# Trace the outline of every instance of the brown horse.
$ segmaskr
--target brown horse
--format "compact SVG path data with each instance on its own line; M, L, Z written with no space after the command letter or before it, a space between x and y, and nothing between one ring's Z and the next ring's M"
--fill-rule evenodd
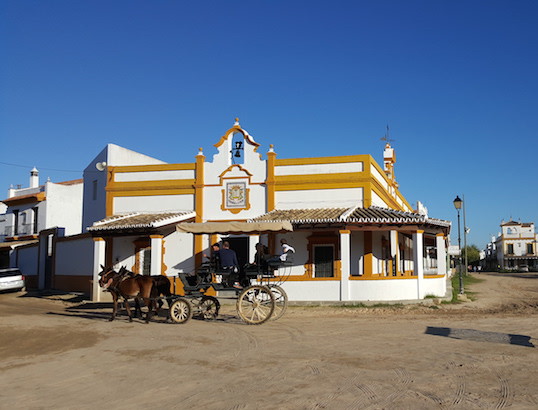
M161 295L164 296L168 304L168 307L170 307L172 300L171 283L168 277L161 275L157 275L153 276L150 276L153 281L151 296L153 302L156 315L162 307L164 303L160 297ZM122 276L136 277L138 275L128 270L123 265L119 270L118 274ZM134 316L138 317L139 314L142 318L142 313L140 305L139 298L135 298L135 312Z
M142 298L144 304L148 307L148 311L145 322L148 323L151 317L154 304L152 297L153 280L149 276L139 275L130 275L125 272L120 273L109 267L106 268L101 265L102 270L99 274L99 285L104 289L108 290L112 294L113 300L113 312L110 321L114 320L116 316L118 300L121 296L125 301L132 298ZM129 304L126 301L125 306L129 317L129 322L133 321Z

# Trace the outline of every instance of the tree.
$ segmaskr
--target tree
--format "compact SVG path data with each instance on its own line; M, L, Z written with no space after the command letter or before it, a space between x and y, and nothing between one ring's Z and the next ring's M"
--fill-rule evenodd
M480 251L476 245L470 245L465 248L467 252L467 260L469 265L477 264L480 260ZM464 253L462 253L463 257Z

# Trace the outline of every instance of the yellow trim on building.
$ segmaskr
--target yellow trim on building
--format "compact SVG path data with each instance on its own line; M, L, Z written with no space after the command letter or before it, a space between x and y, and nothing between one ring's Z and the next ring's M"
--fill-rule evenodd
M149 172L160 171L172 171L191 170L195 170L195 163L185 163L181 164L163 164L141 165L117 166L113 166L113 173Z
M364 162L368 160L369 155L362 155L339 156L327 157L317 157L303 158L281 159L276 159L275 166L305 165L320 164L345 163L359 162L363 163L364 168Z
M275 184L276 186L275 177L275 169L276 153L270 150L267 154L267 164L266 187L266 207L267 207L266 211L269 212L273 211L275 208ZM274 148L271 144L270 149Z

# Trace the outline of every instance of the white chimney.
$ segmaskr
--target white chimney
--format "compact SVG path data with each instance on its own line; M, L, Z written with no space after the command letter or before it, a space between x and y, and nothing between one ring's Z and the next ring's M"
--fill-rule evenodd
M30 188L37 188L39 185L39 172L35 167L31 170L30 175Z

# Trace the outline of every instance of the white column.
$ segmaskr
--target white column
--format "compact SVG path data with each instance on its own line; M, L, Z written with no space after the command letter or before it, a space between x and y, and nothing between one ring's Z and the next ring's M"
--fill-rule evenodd
M350 258L351 254L350 249L350 230L340 230L340 253L341 263L340 296L340 300L345 301L350 300L349 278L350 274Z
M447 260L446 243L444 234L441 233L436 236L437 259L438 273L440 275L447 275Z
M101 265L105 266L106 243L103 238L94 238L94 247L93 268L93 272L92 291L91 300L96 302L101 301L101 293L99 285L99 278L98 274L102 271Z
M398 231L392 230L394 231L390 231L390 250L392 262L392 271L389 276L392 276L392 272L395 272L396 276L398 275L398 270L399 252L398 235Z
M423 293L424 283L423 285L424 278L423 255L423 230L419 230L415 233L413 233L413 257L414 271L417 278L417 299L421 299L425 296L421 293Z
M150 235L151 243L151 256L150 271L150 275L155 276L161 275L162 263L162 245L163 235Z

